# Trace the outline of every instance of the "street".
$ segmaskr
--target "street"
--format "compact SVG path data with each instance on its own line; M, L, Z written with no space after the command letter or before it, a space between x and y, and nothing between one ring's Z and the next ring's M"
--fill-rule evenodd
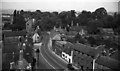
M36 69L53 69L58 71L61 70L63 71L63 69L66 69L67 63L66 62L62 60L53 53L47 45L48 44L48 40L49 40L48 36L46 36L44 37L42 43L43 41L43 45L41 47L40 45L42 44L39 43L34 45L35 50L37 48L41 49L40 50L39 59L38 64L38 68Z

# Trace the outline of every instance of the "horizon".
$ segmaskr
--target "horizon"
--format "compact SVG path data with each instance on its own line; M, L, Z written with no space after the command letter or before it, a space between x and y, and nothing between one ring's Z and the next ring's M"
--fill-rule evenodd
M80 12L84 10L93 12L97 9L101 7L104 7L107 11L108 12L118 12L118 4L117 0L116 1L110 0L111 1L103 0L98 1L100 0L97 1L93 0L88 1L90 0L84 0L86 1L80 0L73 0L75 1L71 0L56 0L58 1L50 0L19 0L21 1L13 0L8 1L10 0L5 0L1 2L0 2L2 6L1 9L4 10L10 10L8 9L16 10L14 9L18 10L22 10L26 11L26 10L30 11L28 10L33 11L37 10L46 11L57 11L59 12L64 11L68 11L73 10L78 11Z
M8 9L4 9L4 11L2 10L2 12L1 12L2 14L13 14L14 11L14 9L9 9L9 10ZM41 12L58 12L58 13L61 13L62 11L42 11L40 10ZM112 15L113 16L115 12L107 12L108 15ZM24 10L25 11L35 12L37 9L36 10L33 10L31 11L31 10ZM78 14L81 13L83 10L82 11L75 11L76 13L78 13ZM20 10L17 10L17 11L20 11ZM118 14L119 12L117 12ZM63 10L63 11L65 11ZM92 12L90 11L92 13Z

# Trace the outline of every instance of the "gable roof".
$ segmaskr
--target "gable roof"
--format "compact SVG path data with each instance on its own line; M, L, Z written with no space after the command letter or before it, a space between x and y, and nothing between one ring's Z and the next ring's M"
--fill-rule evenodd
M51 30L50 35L50 36L52 39L55 35L60 34L54 30Z
M66 34L68 32L65 30L60 28L56 28L56 31L60 32L58 33Z
M88 28L85 26L73 26L72 25L71 30L79 32L80 31L83 29L84 29Z
M101 31L106 32L114 32L112 28L99 28Z

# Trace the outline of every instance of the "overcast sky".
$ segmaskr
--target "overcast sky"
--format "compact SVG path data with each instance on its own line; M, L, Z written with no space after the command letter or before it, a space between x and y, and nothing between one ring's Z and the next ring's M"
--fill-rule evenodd
M29 10L34 9L34 10L39 9L45 11L57 11L70 10L83 11L81 10L94 11L98 8L103 7L109 12L117 12L118 10L118 1L120 0L2 0L2 2L0 2L1 3L0 6L2 3L2 9L14 9L21 10L21 9L25 10Z

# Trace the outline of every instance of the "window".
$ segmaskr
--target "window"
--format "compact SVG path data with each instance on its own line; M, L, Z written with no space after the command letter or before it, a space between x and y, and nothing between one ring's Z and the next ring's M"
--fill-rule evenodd
M69 64L71 60L70 59L69 57Z

